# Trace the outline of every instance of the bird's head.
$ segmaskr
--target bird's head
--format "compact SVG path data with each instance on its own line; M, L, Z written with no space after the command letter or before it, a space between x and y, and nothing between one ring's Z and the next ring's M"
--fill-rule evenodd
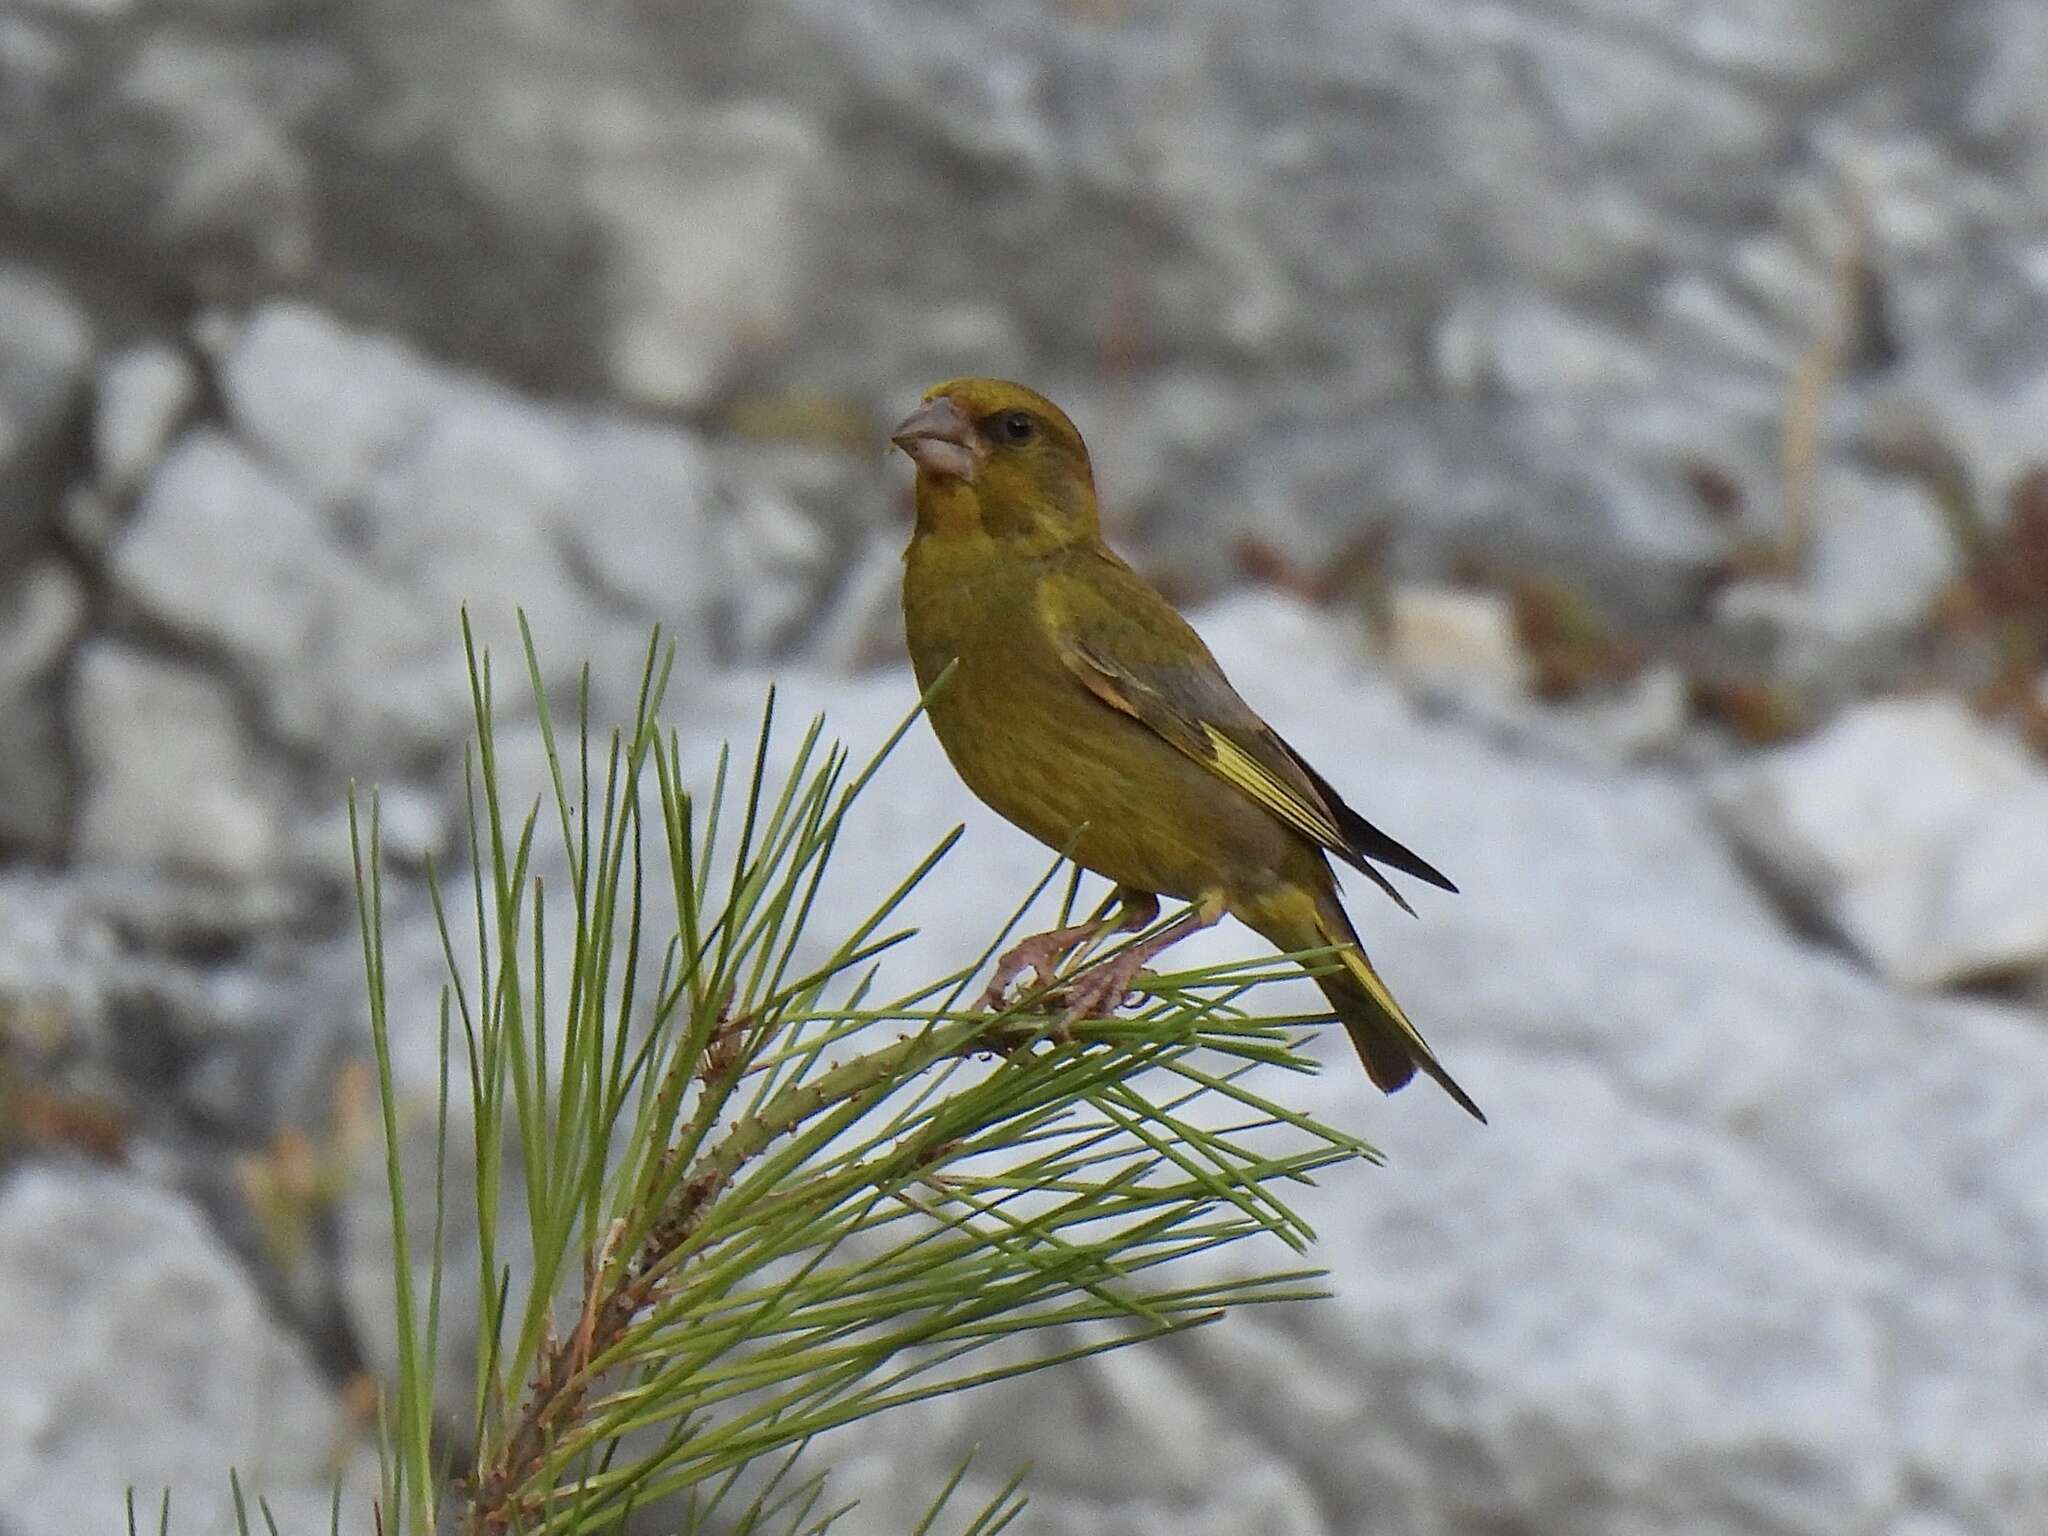
M1099 536L1099 519L1088 453L1081 436L1064 412L1043 396L1017 383L969 378L942 383L927 392L918 408L893 431L891 439L917 466L918 533L979 533L997 540L1018 539L1034 547L1050 547Z

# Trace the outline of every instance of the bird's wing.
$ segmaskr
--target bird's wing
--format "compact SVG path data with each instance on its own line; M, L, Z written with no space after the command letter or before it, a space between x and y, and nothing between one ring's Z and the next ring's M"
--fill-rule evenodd
M1456 888L1434 868L1345 806L1333 789L1240 698L1202 642L1175 610L1112 556L1110 573L1091 572L1092 580L1049 580L1040 589L1040 615L1064 665L1096 698L1145 725L1164 740L1217 775L1301 835L1371 876L1405 910L1409 905L1367 860L1375 860L1449 890Z

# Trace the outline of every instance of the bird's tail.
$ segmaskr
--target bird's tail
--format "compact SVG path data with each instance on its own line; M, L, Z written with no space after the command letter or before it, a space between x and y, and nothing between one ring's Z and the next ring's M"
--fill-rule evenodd
M1372 966L1334 892L1320 894L1297 887L1280 887L1236 908L1240 917L1284 952L1332 948L1338 965L1315 978L1351 1039L1373 1084L1389 1094L1407 1083L1419 1067L1468 1112L1484 1124L1486 1117L1441 1064Z

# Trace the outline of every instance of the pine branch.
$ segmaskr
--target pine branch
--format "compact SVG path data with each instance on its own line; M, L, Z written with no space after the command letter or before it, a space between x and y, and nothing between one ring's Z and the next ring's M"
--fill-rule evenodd
M914 1039L846 1063L807 1085L785 1088L764 1112L746 1116L696 1165L625 1270L609 1286L602 1282L605 1263L590 1265L581 1322L571 1335L546 1347L518 1427L495 1466L483 1478L463 1526L467 1531L494 1532L537 1520L537 1503L514 1510L516 1497L543 1467L542 1451L551 1428L573 1415L592 1379L636 1315L650 1305L706 1209L740 1169L780 1137L827 1109L864 1099L942 1057L954 1055L981 1030L972 1024L928 1038Z
M593 748L587 677L578 693L578 748L563 759L530 635L527 655L568 885L551 899L537 872L541 806L511 808L499 773L489 658L469 649L477 729L470 804L475 958L462 961L438 883L432 897L450 973L442 1011L443 1101L437 1116L437 1170L446 1170L447 1082L468 1077L476 1164L474 1199L485 1304L467 1471L449 1481L433 1414L444 1175L435 1176L433 1276L424 1299L414 1293L383 967L383 901L375 801L356 859L398 1249L399 1383L386 1407L383 1517L413 1536L435 1530L448 1492L467 1493L458 1525L471 1536L613 1530L629 1511L675 1494L714 1508L749 1463L791 1457L824 1430L890 1408L1213 1320L1228 1306L1317 1295L1315 1275L1290 1269L1189 1285L1170 1278L1199 1255L1256 1236L1301 1250L1313 1236L1279 1190L1372 1150L1250 1088L1248 1073L1310 1070L1283 1021L1248 1016L1246 994L1289 968L1244 962L1154 978L1137 1015L1062 1024L1044 986L1000 1014L962 1008L959 1001L1060 865L962 968L899 998L875 998L875 957L903 938L891 917L954 843L944 838L809 972L793 969L845 818L910 720L858 771L814 720L776 773L773 695L743 779L724 753L702 802L685 785L680 737L657 724L671 656L650 645L634 718ZM508 1191L523 1205L532 1274L503 1269L497 1228ZM1058 1329L1057 1348L984 1366L989 1346ZM570 924L567 984L548 974L548 925ZM972 1528L998 1530L1018 1507L1006 1490ZM822 1493L803 1481L791 1532L807 1528Z

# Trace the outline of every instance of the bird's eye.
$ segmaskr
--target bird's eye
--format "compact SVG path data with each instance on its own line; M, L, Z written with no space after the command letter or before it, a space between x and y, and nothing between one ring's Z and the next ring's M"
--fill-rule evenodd
M1035 421L1027 411L1016 410L1004 414L1000 419L1000 429L1005 440L1013 444L1022 444L1030 441L1035 434Z

